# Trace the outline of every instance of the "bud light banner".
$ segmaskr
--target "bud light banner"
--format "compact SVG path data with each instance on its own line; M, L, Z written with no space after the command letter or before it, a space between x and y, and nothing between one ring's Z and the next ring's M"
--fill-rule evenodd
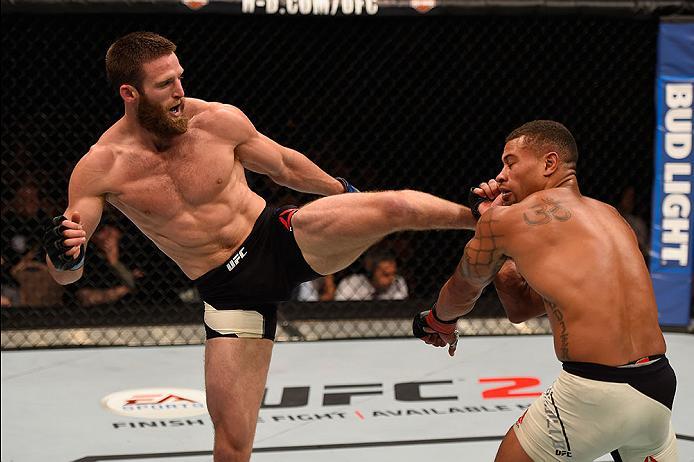
M659 323L666 325L685 325L689 323L692 291L692 164L694 147L692 141L692 112L694 96L694 19L684 22L664 22L660 25L658 49L658 63L656 89L655 178L653 197L650 267L659 313Z

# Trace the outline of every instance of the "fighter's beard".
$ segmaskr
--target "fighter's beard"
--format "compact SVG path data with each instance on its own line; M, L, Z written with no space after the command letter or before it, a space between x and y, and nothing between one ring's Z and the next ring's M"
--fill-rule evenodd
M189 118L184 116L180 116L176 118L172 118L162 107L152 103L143 95L138 105L137 114L139 122L143 127L157 136L163 138L169 138L186 133Z

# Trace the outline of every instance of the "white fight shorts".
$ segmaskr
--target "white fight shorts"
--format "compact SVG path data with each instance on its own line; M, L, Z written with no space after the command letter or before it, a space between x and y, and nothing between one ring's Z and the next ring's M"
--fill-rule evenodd
M513 427L520 444L534 462L555 461L592 461L610 452L615 461L634 462L678 462L675 434L671 422L671 411L676 385L675 375L665 356L658 356L655 360L629 367L612 367L588 363L564 363L564 369L554 383L526 410Z

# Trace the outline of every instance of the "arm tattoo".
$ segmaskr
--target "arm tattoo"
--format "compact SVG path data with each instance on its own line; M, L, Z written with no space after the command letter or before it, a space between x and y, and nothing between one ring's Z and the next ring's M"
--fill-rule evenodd
M523 217L525 223L532 226L545 224L550 222L553 218L561 222L567 221L572 217L572 213L568 208L564 207L557 201L550 199L542 199L542 204L531 207L531 210L524 212Z
M476 235L466 245L463 257L459 266L462 275L467 278L472 278L489 282L502 266L505 260L499 248L499 239L504 236L498 232L498 220L493 219L493 213L487 213L478 222Z
M569 335L563 313L557 304L546 300L550 308L551 312L558 324L559 332L555 332L560 340L560 345L558 354L560 360L565 361L570 360L569 351Z

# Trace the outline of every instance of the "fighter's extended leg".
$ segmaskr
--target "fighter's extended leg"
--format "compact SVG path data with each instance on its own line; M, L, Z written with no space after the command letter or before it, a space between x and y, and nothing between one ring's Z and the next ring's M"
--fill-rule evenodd
M365 250L388 234L404 230L454 229L474 229L475 223L469 208L426 193L409 190L345 194L322 198L308 204L297 211L292 220L295 238L306 260L315 271L322 274L330 274L345 268L360 256Z
M205 356L205 370L207 405L215 429L214 448L214 462L247 462L250 458L259 410L264 392L273 344L272 340L262 339L213 338L207 341Z

